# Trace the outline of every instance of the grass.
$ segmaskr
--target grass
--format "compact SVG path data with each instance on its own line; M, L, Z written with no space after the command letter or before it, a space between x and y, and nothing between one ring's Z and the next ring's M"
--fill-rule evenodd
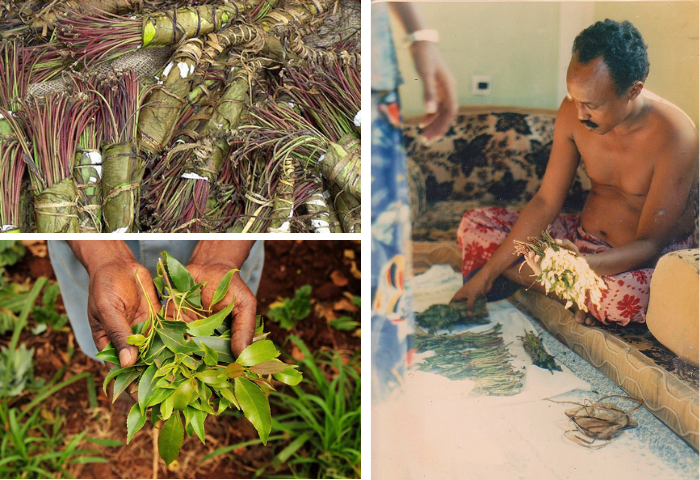
M22 300L21 311L14 322L12 335L9 345L3 349L0 358L4 366L0 383L0 478L72 478L67 468L69 464L107 462L99 456L99 450L84 450L77 447L85 440L105 445L105 440L93 440L86 438L87 430L68 439L64 433L65 419L59 407L52 411L42 407L42 403L61 389L80 380L87 379L88 385L94 391L94 381L90 373L86 372L71 377L61 382L66 367L60 369L48 383L40 382L33 376L33 349L27 350L26 345L19 343L20 334L28 324L28 316L41 291L47 283L47 279L43 277L37 280ZM69 359L73 354L69 350Z
M273 433L282 432L292 441L274 457L272 464L277 468L284 466L288 467L295 478L359 478L361 463L361 409L359 355L355 356L346 364L337 352L319 351L312 354L298 337L293 336L289 338L306 357L301 362L300 370L305 374L302 384L271 394L271 404L278 406L283 413L273 419Z
M276 478L361 478L361 418L360 369L359 353L345 363L338 352L318 351L312 354L302 340L295 336L289 336L290 340L298 347L305 357L300 363L299 369L305 377L299 385L272 392L269 404L276 406L280 412L273 418L272 429L268 444L277 450L271 464L275 473L269 474L269 467L258 470L255 477ZM202 459L202 463L215 456L226 454L245 446L259 445L260 441L256 439L217 449Z

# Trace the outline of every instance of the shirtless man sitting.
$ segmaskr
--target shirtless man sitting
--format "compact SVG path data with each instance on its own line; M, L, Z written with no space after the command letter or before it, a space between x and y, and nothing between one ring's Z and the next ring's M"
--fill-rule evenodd
M592 269L607 282L600 307L587 303L591 315L604 323L644 322L649 293L649 283L655 262L664 252L697 246L693 235L698 191L698 132L689 117L677 107L643 88L649 69L645 45L639 31L630 23L605 20L586 29L574 40L573 55L567 73L568 94L561 105L556 119L550 159L539 190L519 214L500 208L474 209L464 215L457 235L463 257L464 286L454 295L453 300L467 300L467 310L471 309L476 298L498 289L504 278L543 291L534 281L532 267L527 264L514 264L514 241L540 235L549 224L553 225L551 232L565 247L580 251ZM559 214L581 159L591 180L592 188L580 216ZM579 310L575 315L578 322L592 324L594 319Z

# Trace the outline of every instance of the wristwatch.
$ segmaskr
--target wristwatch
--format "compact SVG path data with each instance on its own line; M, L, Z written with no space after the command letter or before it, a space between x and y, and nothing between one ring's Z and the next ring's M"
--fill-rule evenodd
M421 29L413 32L407 35L405 41L405 45L409 46L416 42L421 41L426 41L434 43L439 43L439 35L437 31L432 29Z

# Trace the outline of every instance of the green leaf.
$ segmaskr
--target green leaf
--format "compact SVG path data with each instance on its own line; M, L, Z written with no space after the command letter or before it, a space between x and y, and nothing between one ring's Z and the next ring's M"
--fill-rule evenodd
M213 366L217 365L219 356L217 352L213 349L205 344L201 344L205 354L204 357L204 361L207 366Z
M187 332L187 323L183 321L177 320L167 320L163 319L161 322L162 327L173 332L183 333Z
M217 337L206 336L204 337L194 337L193 339L196 344L200 346L200 349L194 352L203 356L205 355L202 345L206 345L216 351L219 357L219 362L226 363L231 363L235 361L230 346L230 340Z
M158 440L159 453L167 465L177 458L181 449L184 437L184 432L182 422L178 412L167 420L161 429Z
M163 278L159 276L157 276L153 281L156 288L161 297L165 296L165 289L166 287L165 282Z
M171 417L173 411L174 405L174 395L170 395L161 403L160 408L160 413L163 419L166 420Z
M110 342L102 351L96 354L96 358L97 357L104 361L113 363L119 366L120 364L119 358L116 349Z
M129 371L136 368L134 366L121 368L118 364L111 368L103 383L103 390L106 395L107 393L106 389L109 382L114 378L121 374Z
M211 308L225 298L230 286L232 279L233 274L239 271L238 269L232 269L223 277L218 286L213 296L211 304L209 308Z
M191 354L199 349L196 344L190 340L186 340L183 334L166 328L162 329L158 329L158 335L168 349L175 353Z
M351 331L355 329L360 326L360 322L356 321L352 318L348 316L343 316L336 319L330 321L330 326L337 330L346 331Z
M127 343L138 347L142 345L146 342L146 337L140 334L135 334L137 335L133 335L127 336Z
M131 409L128 416L127 421L127 445L130 442L134 434L138 432L144 425L146 420L146 416L140 409L138 404L134 404Z
M158 380L155 376L157 369L156 364L151 364L146 370L139 381L138 392L138 400L142 413L145 414L145 410L149 401L152 396L155 389L155 384Z
M298 385L303 379L302 373L294 369L290 369L281 373L275 374L274 373L273 378L285 384L292 386Z
M232 301L226 308L209 317L192 322L187 325L189 334L193 336L211 336L216 328L218 328L223 322L226 316L230 314L234 306Z
M263 362L249 368L249 372L250 371L257 374L262 375L276 374L281 373L289 369L294 369L295 366L284 363L280 361L270 361L268 362Z
M241 408L233 392L232 388L228 387L230 388L223 388L219 390L219 394L231 405L237 406L235 407L240 410Z
M258 386L244 378L240 377L235 379L235 395L246 418L251 422L258 432L260 438L265 446L271 429L272 422L269 403L267 399Z
M204 363L200 360L196 360L188 355L183 354L179 352L176 356L176 362L181 364L185 366L191 370L196 370Z
M143 353L142 360L147 364L152 364L164 352L169 352L172 356L172 352L166 348L166 346L157 334L153 339L153 340L149 349L144 355Z
M174 409L179 410L184 410L191 402L195 397L197 393L196 386L192 383L196 382L194 380L190 380L182 383L175 391L173 396L174 398Z
M205 443L205 433L204 424L207 414L203 411L195 409L193 415L191 419L191 424L194 431L201 440L204 445Z
M188 292L195 284L194 279L190 273L181 263L164 251L160 253L164 260L166 271L173 287L181 292Z
M214 385L221 383L227 379L227 373L225 369L208 369L203 371L195 373L195 377L207 384Z
M251 366L272 360L281 354L276 348L273 342L269 340L263 340L258 342L253 343L244 349L236 361L244 366Z
M124 390L133 382L137 379L141 371L135 369L130 371L123 373L116 377L113 390L113 394L112 403L114 403Z
M217 407L217 411L216 414L219 415L225 410L233 404L225 398L221 398ZM232 392L231 395L233 395Z

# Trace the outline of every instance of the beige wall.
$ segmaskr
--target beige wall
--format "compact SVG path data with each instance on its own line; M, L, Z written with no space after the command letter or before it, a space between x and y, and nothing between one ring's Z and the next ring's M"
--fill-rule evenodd
M558 105L556 87L557 78L559 7L557 3L432 3L419 5L428 25L439 30L441 37L440 48L458 83L458 98L460 104L469 105L489 104L554 108ZM400 26L393 24L393 30L401 70L405 83L401 90L403 109L405 114L422 113L422 83L418 81L408 51L403 45L404 34ZM491 96L475 96L470 94L472 75L491 75L492 92Z
M698 71L698 3L694 1L684 2L615 2L595 4L595 21L608 18L618 21L628 20L638 28L648 46L648 54L650 62L650 71L645 86L655 93L674 103L686 112L698 126L698 108L699 94Z
M548 108L558 108L564 90L561 83L568 61L572 38L580 31L582 18L571 19L571 15L585 16L585 23L610 18L618 21L629 20L639 29L649 47L650 73L646 85L649 89L678 105L698 124L698 3L694 1L674 2L577 2L577 7L556 2L534 3L427 3L420 6L428 25L439 30L441 36L440 49L458 81L458 101L464 105L505 105ZM408 51L403 46L404 33L395 22L394 34L401 69L406 84L401 87L403 109L406 114L422 113L422 87L416 76ZM472 75L491 75L492 91L491 96L475 96L470 93Z

